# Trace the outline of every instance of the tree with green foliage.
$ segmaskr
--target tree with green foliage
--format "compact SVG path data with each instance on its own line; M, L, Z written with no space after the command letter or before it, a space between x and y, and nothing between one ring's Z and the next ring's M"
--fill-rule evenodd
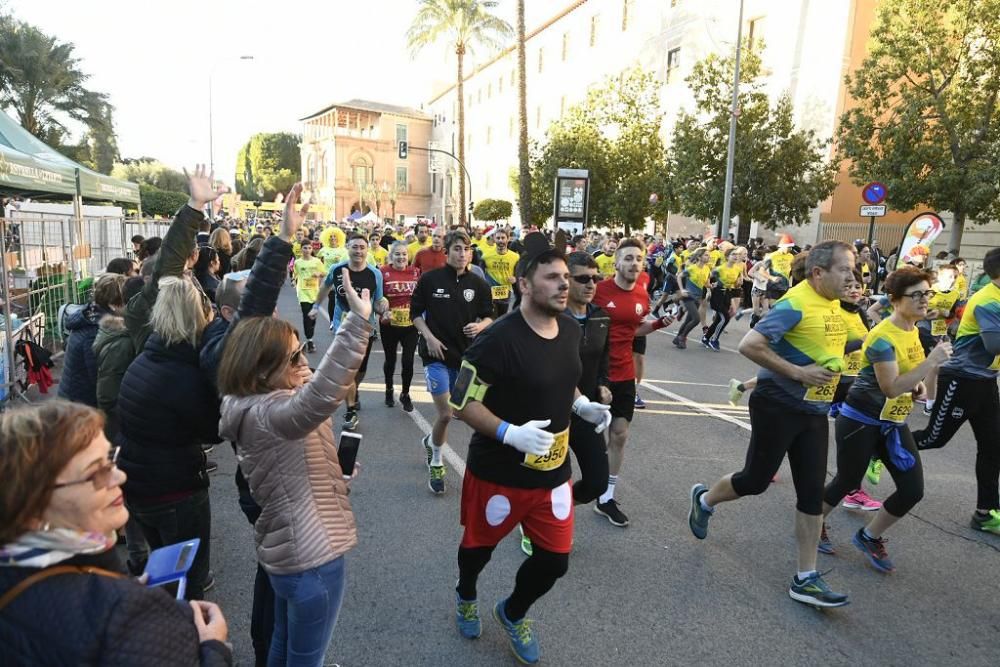
M465 160L464 58L479 46L497 51L512 34L512 28L507 22L487 11L497 5L494 0L418 0L418 9L407 35L408 46L414 54L429 46L445 43L456 55L457 141L457 159L468 167ZM458 213L460 225L466 226L466 191L461 185L458 189Z
M483 199L475 204L473 214L475 219L484 221L493 222L500 220L506 220L510 218L513 211L513 207L511 202L505 200L491 199Z
M746 242L751 221L770 229L809 222L812 210L832 193L835 187L835 167L827 157L829 143L819 139L813 131L795 127L791 100L785 94L773 103L766 91L766 82L761 73L760 41L751 46L743 45L732 197L732 211L740 220L738 241ZM725 188L727 148L731 106L734 57L712 54L695 65L687 81L695 100L695 110L681 113L673 130L669 174L678 210L685 215L713 221L717 224L721 221Z
M145 183L140 183L140 196L143 213L149 215L173 216L189 199L189 195L183 192L165 191Z
M286 192L301 179L300 135L284 133L260 133L253 135L238 153L235 173L236 179L235 189L244 199L273 201L277 194Z
M958 253L966 221L981 223L1000 218L1000 110L997 103L1000 90L1000 0L927 3L921 0L884 0L880 3L864 63L847 77L848 90L858 105L842 115L837 137L840 157L850 160L849 174L857 185L874 180L887 185L887 203L895 210L908 210L923 206L950 211L954 217L948 247Z
M128 159L115 164L111 172L111 176L118 179L151 186L160 190L176 192L183 192L187 186L187 179L182 172L173 169L153 158L145 157L137 159Z

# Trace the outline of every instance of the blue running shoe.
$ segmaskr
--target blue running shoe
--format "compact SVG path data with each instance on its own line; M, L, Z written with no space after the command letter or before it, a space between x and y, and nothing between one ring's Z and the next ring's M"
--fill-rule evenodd
M873 567L882 572L887 573L893 572L895 568L887 553L885 546L886 540L883 538L870 538L864 533L864 529L862 528L857 531L852 541L854 545L866 555Z
M646 404L640 396L639 396L637 392L634 401L634 407L637 409L646 409Z
M794 576L788 591L790 597L799 602L819 608L830 608L844 606L850 603L847 595L833 592L823 579L821 573L815 572L800 581L798 576Z
M463 600L460 595L456 592L456 599L457 603L456 612L456 621L459 632L464 638L471 639L475 639L481 636L481 621L478 610L478 604L476 600Z
M817 546L817 551L824 554L831 555L835 554L836 550L828 535L828 525L824 522L822 526L821 533Z
M708 488L702 484L694 484L691 490L690 497L691 503L689 513L689 527L696 538L703 539L707 538L709 520L713 513L706 511L700 504L701 496L708 492Z
M498 602L493 611L494 616L503 627L508 637L510 647L518 661L524 664L536 664L540 658L540 647L531 627L532 621L526 618L514 623L507 619L504 610L506 599Z
M721 352L721 347L718 340L709 340L709 348L716 352Z

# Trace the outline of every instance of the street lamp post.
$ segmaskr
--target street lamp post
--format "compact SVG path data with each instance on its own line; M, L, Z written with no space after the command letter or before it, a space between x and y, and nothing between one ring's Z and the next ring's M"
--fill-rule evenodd
M728 145L723 210L719 236L724 240L728 239L731 211L732 190L733 186L736 133L738 110L738 95L740 79L741 47L743 21L744 1L740 0L739 20L736 45L735 64Z
M216 65L212 66L209 76L208 106L209 124L210 164L210 173L214 171L214 147L213 104L213 78ZM238 57L240 61L250 61L254 60L254 55L242 55Z

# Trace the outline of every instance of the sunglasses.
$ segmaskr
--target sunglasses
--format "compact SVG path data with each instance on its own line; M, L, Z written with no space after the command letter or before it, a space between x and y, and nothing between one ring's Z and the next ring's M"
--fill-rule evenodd
M576 276L571 276L572 280L582 285L586 285L590 283L596 284L601 281L601 275L578 275Z
M107 461L97 469L94 473L83 479L52 485L56 489L88 483L93 484L95 490L101 490L109 487L114 472L117 468L117 461L120 451L120 447L114 447L109 452Z
M305 349L307 345L307 341L303 341L296 350L291 356L289 360L289 364L294 367L300 365L304 357Z

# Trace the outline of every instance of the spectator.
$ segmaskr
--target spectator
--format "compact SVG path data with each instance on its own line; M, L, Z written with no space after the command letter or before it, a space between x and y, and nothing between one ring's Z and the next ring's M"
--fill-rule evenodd
M193 270L194 276L200 285L203 291L214 304L216 290L219 284L219 279L218 272L220 268L220 262L218 254L214 248L207 246L202 246L199 250L198 258L194 265Z
M255 260L264 245L264 240L262 236L255 236L249 242L241 251L232 258L231 267L231 271L239 271L248 270L252 267Z
M132 247L132 251L134 256L138 257L140 253L145 239L142 235L134 235L130 240Z
M125 276L113 272L99 276L94 287L94 301L71 312L67 309L64 325L69 334L65 352L63 370L58 387L58 397L82 403L97 408L96 388L98 377L98 359L92 347L98 334L100 318L110 314L120 313L124 305L123 287L126 280Z
M119 312L112 312L104 315L99 321L99 329L93 344L93 350L97 358L96 406L104 412L106 417L105 433L112 442L118 433L117 403L122 378L135 356L135 349L126 329L123 315ZM122 290L125 304L142 289L144 282L141 277L135 276L125 281Z
M57 400L11 410L0 417L0 541L0 595L8 594L31 577L37 578L8 601L0 617L0 638L4 664L35 665L232 665L225 620L218 606L204 601L181 606L161 589L148 588L124 576L115 549L115 533L128 519L120 488L127 478L115 465L114 454L102 432L103 420L99 412L81 405Z
M219 258L220 266L218 275L221 277L231 272L231 260L234 253L232 239L229 232L225 229L220 227L213 231L209 239L209 245L217 251Z
M152 275L153 268L155 259L160 249L162 243L162 239L158 237L151 237L144 240L138 254L138 259L140 263L140 271L141 275L146 276Z
M139 271L135 260L128 258L115 258L110 261L107 266L105 271L108 273L120 274L127 278L138 275Z

